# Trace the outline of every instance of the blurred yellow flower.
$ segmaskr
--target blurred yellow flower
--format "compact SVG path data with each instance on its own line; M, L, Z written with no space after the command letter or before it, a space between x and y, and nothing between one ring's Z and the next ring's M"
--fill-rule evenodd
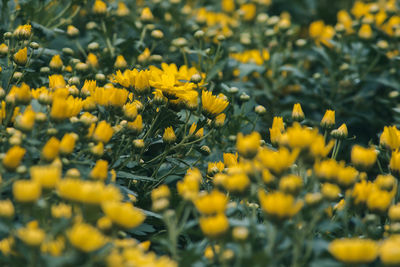
M146 217L142 211L134 207L131 203L126 203L113 201L111 202L104 202L102 205L102 209L106 216L110 218L114 223L124 228L130 229L139 226L144 221Z
M212 216L205 217L201 217L199 220L200 227L203 233L207 236L212 237L210 238L215 238L222 235L223 234L229 229L229 222L227 217L223 213L219 213L219 214Z
M13 192L14 199L18 202L33 202L39 199L41 195L41 187L39 183L35 181L29 180L19 180L14 182L12 190Z
M292 217L298 213L301 209L303 207L303 203L300 201L296 201L293 196L279 191L266 194L263 190L259 190L258 195L261 206L264 212L273 217L280 220L284 219L288 219Z
M45 231L38 227L38 225L37 221L32 221L26 225L26 227L21 228L17 230L17 235L19 239L20 239L26 244L30 246L39 246L44 241L45 237Z
M252 133L248 135L244 135L241 133L238 134L237 137L236 147L239 154L240 155L246 158L252 159L257 153L260 146L261 137L259 133L257 132L252 132Z
M25 47L19 50L14 54L13 59L16 64L21 66L25 66L27 62L27 47Z
M40 165L36 166L32 166L30 169L30 175L32 180L37 182L44 188L51 189L49 188L54 188L61 178L61 170L58 166L50 165Z
M22 159L24 156L26 152L27 151L23 148L19 146L12 146L7 152L2 160L3 166L9 170L13 170L17 168L20 164Z
M346 264L363 264L372 262L378 257L378 253L379 245L374 241L369 239L353 238L345 238L343 239L337 239L331 242L329 246L329 252L338 260Z
M84 223L77 223L72 226L72 228L67 231L67 236L71 244L78 249L84 252L88 253L97 250L102 247L107 243L106 237L101 234L96 228L88 224Z
M204 215L211 215L215 214L222 213L225 211L228 200L227 196L223 193L216 190L211 191L213 192L200 194L194 201L195 206L199 212L203 214Z

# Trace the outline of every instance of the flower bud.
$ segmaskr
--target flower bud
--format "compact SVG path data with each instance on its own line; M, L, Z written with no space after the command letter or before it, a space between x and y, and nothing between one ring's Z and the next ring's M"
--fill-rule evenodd
M156 39L162 39L164 36L163 32L160 30L154 30L151 32L151 36Z
M300 103L295 103L292 112L292 118L294 121L298 121L299 122L304 120L305 116L302 110Z
M24 48L19 50L19 51L14 54L13 59L16 64L21 66L25 66L27 62L27 49L25 46Z
M257 105L254 110L255 110L255 113L259 115L264 115L266 113L266 109L265 107L261 105Z
M97 51L99 48L99 43L95 42L92 42L88 44L88 49L91 51Z
M73 37L75 37L79 35L79 30L75 27L73 25L69 25L67 28L67 35L72 38Z
M334 130L331 132L331 136L336 139L343 139L347 138L348 134L348 132L346 124L342 124L338 129Z
M29 44L30 48L31 48L35 50L39 48L39 44L36 42L32 42Z

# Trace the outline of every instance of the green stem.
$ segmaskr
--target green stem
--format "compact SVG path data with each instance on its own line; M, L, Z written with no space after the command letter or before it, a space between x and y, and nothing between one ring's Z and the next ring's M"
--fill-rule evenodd
M114 48L111 43L111 41L107 34L107 29L106 27L104 19L103 21L102 19L101 24L102 30L104 34L106 40L106 44L108 49L110 53L110 55L113 59L114 57Z

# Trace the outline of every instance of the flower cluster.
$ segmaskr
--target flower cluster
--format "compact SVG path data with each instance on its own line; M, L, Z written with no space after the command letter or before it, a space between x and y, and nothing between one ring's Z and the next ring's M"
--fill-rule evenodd
M398 180L400 173L399 64L400 9L396 0L356 1L350 4L336 1L326 8L325 1L251 0L192 1L169 0L111 1L99 0L77 1L6 1L1 4L0 39L0 266L171 266L225 266L262 265L275 266L400 265L400 209Z

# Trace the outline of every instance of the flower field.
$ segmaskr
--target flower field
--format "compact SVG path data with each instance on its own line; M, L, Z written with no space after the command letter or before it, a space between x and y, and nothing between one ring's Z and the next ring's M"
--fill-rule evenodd
M17 266L130 266L294 266L400 266L400 104L400 2L395 0L346 1L306 0L109 0L62 1L58 0L2 0L0 7L0 266L10 267Z

